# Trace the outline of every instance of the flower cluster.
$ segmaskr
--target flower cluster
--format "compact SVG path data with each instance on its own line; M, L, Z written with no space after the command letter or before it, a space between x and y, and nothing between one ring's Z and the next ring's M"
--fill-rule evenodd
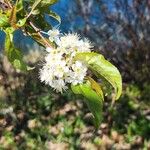
M90 43L87 39L81 39L79 35L71 33L63 35L60 35L58 31L54 31L55 33L52 32L52 30L48 32L50 37L50 41L54 41L57 45L57 46L58 47L54 48L47 47L46 50L48 52L45 58L45 63L44 63L42 68L40 71L40 78L42 82L45 82L45 84L49 85L57 91L62 92L62 91L68 89L67 85L71 83L71 84L75 85L83 82L85 75L86 77L87 68L82 62L78 61L74 61L73 59L76 54L77 53L86 52L90 52L92 48L91 44ZM56 36L51 36L54 35Z

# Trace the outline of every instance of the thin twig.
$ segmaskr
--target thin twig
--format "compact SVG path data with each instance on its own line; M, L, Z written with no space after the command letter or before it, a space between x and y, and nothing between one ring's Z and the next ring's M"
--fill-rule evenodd
M30 11L26 18L27 19L31 16L32 12L33 11Z
M37 33L41 38L45 44L49 47L52 47L48 41L46 40L40 32L40 29L35 26L32 22L29 22L29 23L32 27Z
M38 5L40 5L38 4L42 1L41 0L37 0L37 2L36 0L31 9L31 10L27 16L26 19L30 17L32 14L32 13L37 6Z

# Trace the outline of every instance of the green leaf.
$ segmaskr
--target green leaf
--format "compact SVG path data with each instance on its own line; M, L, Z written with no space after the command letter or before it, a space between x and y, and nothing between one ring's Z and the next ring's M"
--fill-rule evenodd
M25 18L21 19L17 22L16 26L17 24L17 27L21 27L25 25L27 19Z
M58 2L58 0L42 0L41 5L43 7L52 5Z
M104 100L103 92L100 86L95 80L90 77L87 77L87 78L91 84L92 89L101 97L104 102Z
M42 46L46 47L45 46L45 41L44 43L42 38L41 40L41 37L36 33L31 33L30 35L35 41L36 39L36 42ZM54 43L53 43L48 40L49 39L45 37L45 39L50 45L55 46Z
M8 29L4 32L6 33L5 40L5 47L4 45L5 49L5 54L7 55L8 59L15 68L20 70L25 71L27 70L27 66L26 65L23 61L23 57L21 51L15 48L13 44L13 28L6 28Z
M95 127L98 128L102 120L102 111L103 103L102 105L103 100L103 96L98 94L93 90L90 82L88 80L87 82L82 84L76 85L71 85L71 87L72 91L76 94L80 94L84 96L86 98L85 101L87 104L89 108L92 113L93 114Z
M17 69L23 68L22 67L22 65L20 60L18 59L14 59L12 62L14 67Z
M117 68L104 58L103 55L91 52L86 52L88 53L79 53L75 56L75 60L79 60L86 64L93 72L98 78L102 76L104 78L114 87L115 91L116 94L115 99L118 99L120 97L122 90L122 79L120 73Z
M32 11L32 15L39 15L40 14L40 10L38 9L36 9Z
M23 0L18 0L16 3L16 11L18 12L22 10L23 8Z
M61 23L61 19L59 15L56 13L50 10L49 9L48 15L54 18L55 19L60 23Z
M32 6L30 13L32 14L32 13L35 9L41 2L43 0L36 0Z
M11 48L11 54L10 52L9 59L11 63L12 63L15 68L23 71L27 71L27 67L25 63L23 61L23 57L21 51L17 49L13 48L12 50Z
M36 27L41 29L42 30L48 30L52 27L51 26L45 19L42 14L40 14L36 16L33 22ZM39 24L39 22L40 22L40 23Z
M0 14L0 27L5 27L9 26L9 18L4 14Z
M13 37L12 33L13 35L13 28L9 27L11 28L7 28L5 32L6 36L5 37L5 45L4 46L5 52L8 56L9 53L9 49L13 48L12 47L12 43L11 42Z

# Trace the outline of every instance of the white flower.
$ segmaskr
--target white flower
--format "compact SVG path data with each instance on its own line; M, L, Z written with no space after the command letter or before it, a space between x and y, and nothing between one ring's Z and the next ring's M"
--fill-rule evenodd
M84 39L82 40L79 35L70 33L59 37L59 46L58 44L57 48L51 48L47 47L46 50L48 53L45 58L45 63L44 63L42 68L40 71L40 80L46 84L49 85L57 91L62 92L62 91L67 89L68 88L68 84L72 84L75 85L83 82L87 72L87 68L82 62L78 61L73 61L74 56L78 53L86 52L90 52L92 48L91 43L86 39Z
M57 91L62 93L62 90L65 90L69 88L67 87L65 81L62 79L58 79L60 80L53 80L53 82L52 87Z
M67 49L71 50L71 52L75 51L76 52L90 52L93 47L92 45L91 47L91 43L86 39L81 39L79 35L75 33L76 34L72 34L70 33L68 34L63 35L65 36L60 37L59 47L60 45L60 47L66 49L67 51Z
M54 43L59 44L59 37L60 33L58 29L56 28L51 29L53 30L49 30L47 34L49 35L49 40L52 42L56 42Z
M87 67L80 62L81 61L76 61L73 65L72 63L72 67L70 68L72 68L70 72L69 71L69 76L66 80L68 81L66 82L73 83L71 84L75 85L79 83L82 83L84 79L85 75L86 77Z
M51 47L47 47L46 50L48 52L50 52L54 49Z

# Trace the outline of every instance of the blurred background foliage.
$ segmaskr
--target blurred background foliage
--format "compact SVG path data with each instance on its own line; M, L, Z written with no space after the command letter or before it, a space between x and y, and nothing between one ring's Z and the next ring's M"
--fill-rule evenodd
M150 67L150 0L114 0L110 1L104 0L61 0L52 7L62 17L62 23L59 29L63 32L70 32L75 31L88 38L92 41L97 51L102 54L118 67L122 75L123 81L123 93L121 99L114 104L112 104L109 96L106 100L104 108L103 121L98 131L95 131L91 121L91 115L85 105L81 100L82 97L73 95L71 91L68 91L62 95L56 94L49 88L39 82L38 75L38 70L40 66L43 54L43 48L41 47L30 38L25 36L19 31L16 32L15 40L16 46L22 49L25 53L24 60L29 64L36 67L36 69L27 73L16 72L5 57L1 56L0 61L0 149L31 149L35 150L42 149L56 150L77 149L93 150L114 149L120 150L141 149L146 150L150 149L150 76L149 78ZM4 34L0 32L0 52L3 48ZM59 24L46 15L45 17L48 22L52 22L54 26Z

